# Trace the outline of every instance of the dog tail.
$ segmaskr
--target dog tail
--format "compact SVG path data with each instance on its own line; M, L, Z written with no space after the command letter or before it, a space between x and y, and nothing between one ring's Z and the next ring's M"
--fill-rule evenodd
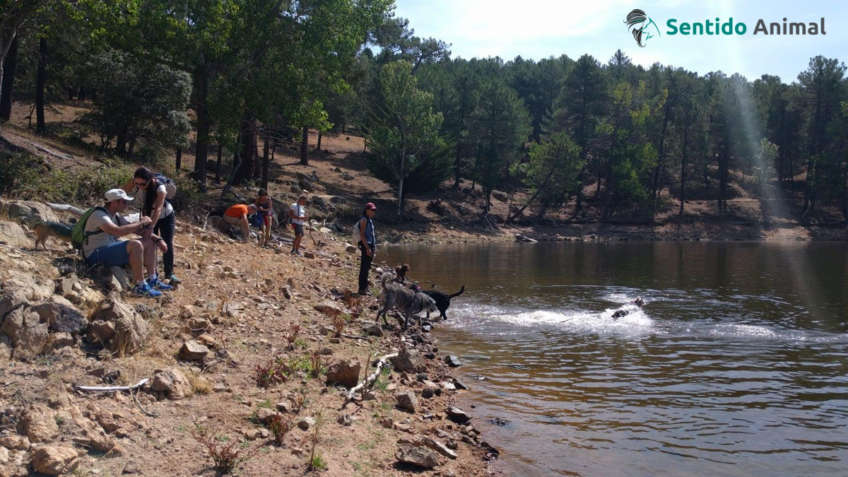
M460 290L457 292L451 295L449 295L450 300L451 299L462 294L463 293L465 288L464 285L462 285Z

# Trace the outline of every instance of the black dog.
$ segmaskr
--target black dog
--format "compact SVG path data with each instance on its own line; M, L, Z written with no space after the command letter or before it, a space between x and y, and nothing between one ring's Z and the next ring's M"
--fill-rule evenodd
M464 291L464 284L459 291L450 295L434 290L427 290L422 292L433 298L440 313L440 317L444 320L447 320L446 311L450 305L450 300L455 297L461 295ZM429 318L429 311L426 317Z

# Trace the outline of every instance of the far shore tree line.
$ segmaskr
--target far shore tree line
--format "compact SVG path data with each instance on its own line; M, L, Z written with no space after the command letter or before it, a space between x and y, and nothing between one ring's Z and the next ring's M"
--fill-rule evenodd
M81 125L100 139L97 148L141 162L174 156L179 170L182 152L190 149L196 157L192 176L203 190L211 175L230 186L255 181L267 187L273 153L287 141L298 145L302 164L309 164L308 130L324 133L353 131L365 137L369 169L396 189L399 216L408 193L430 193L442 187L482 189L481 220L488 222L493 191L526 191L526 199L514 202L506 220L568 210L569 217L585 221L590 210L598 220L638 219L648 221L673 206L683 216L687 200L714 200L717 216L729 215L728 203L742 188L760 201L763 214L789 210L804 220L814 221L823 207L839 211L848 221L848 79L841 61L816 55L790 84L768 74L751 81L738 74L713 72L703 75L666 65L637 66L620 50L604 63L589 55L532 60L470 59L452 58L447 44L437 39L416 37L407 20L395 16L392 0L182 0L16 0L0 13L0 120L9 118L13 98L34 104L35 131L49 135L43 111L51 103L85 99L91 107Z

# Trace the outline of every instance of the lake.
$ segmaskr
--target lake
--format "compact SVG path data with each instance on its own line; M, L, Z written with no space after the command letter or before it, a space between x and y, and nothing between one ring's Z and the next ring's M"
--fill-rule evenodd
M410 276L427 289L434 282L440 290L454 292L463 284L467 291L453 301L447 322L436 324L441 351L458 355L463 362L456 374L473 388L462 401L487 440L502 449L502 463L508 475L653 476L717 475L728 476L795 475L847 475L848 461L848 252L844 243L780 244L744 243L654 243L605 244L563 243L386 247L379 258L393 264L410 263ZM642 309L631 303L639 295L646 301Z

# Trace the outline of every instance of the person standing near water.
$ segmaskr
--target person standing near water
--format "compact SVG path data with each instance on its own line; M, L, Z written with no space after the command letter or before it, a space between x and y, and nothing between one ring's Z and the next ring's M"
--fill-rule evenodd
M361 258L358 288L358 295L368 295L368 276L371 264L376 254L376 234L373 219L376 214L376 207L374 203L368 202L363 211L363 215L357 223L356 228L359 233L359 239L357 244L361 252Z

